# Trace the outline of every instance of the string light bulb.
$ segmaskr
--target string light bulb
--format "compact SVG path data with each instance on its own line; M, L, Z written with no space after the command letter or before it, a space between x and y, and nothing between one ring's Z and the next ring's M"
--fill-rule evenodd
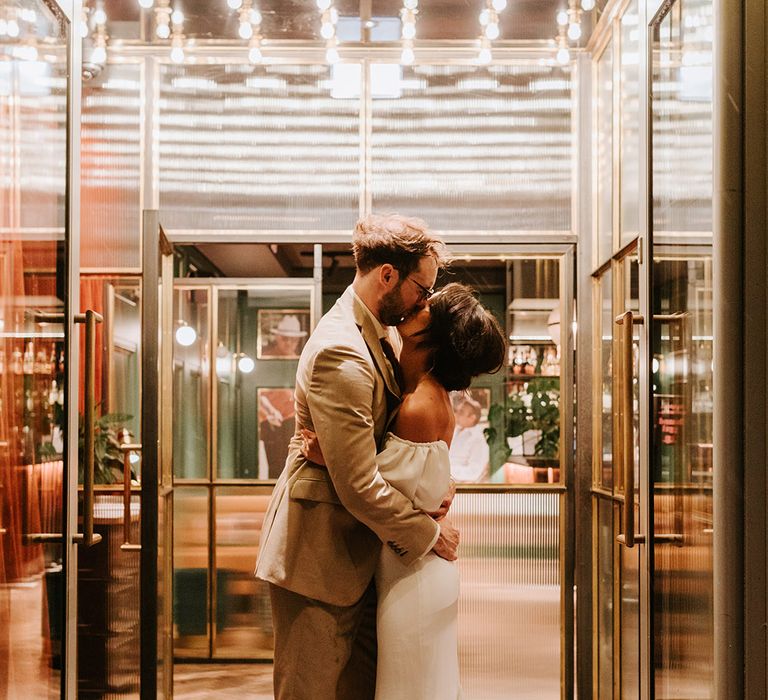
M581 0L581 9L587 12L591 11L595 6L595 0Z
M152 8L154 4L154 0L138 0L138 2L141 8L146 9L150 9Z
M573 41L576 41L581 38L582 32L581 27L579 23L571 23L568 27L567 34L568 38Z
M400 60L401 64L406 65L411 65L415 59L415 55L412 47L406 46L402 49Z

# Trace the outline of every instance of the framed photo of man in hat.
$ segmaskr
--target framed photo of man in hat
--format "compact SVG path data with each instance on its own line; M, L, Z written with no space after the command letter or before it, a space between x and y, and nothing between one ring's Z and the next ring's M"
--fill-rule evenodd
M298 359L309 334L310 322L310 309L258 309L257 359Z

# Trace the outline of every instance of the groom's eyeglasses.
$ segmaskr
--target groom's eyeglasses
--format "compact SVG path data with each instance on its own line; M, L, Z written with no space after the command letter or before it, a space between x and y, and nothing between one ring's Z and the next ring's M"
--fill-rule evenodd
M426 301L432 296L436 293L434 288L428 288L424 286L411 277L406 278L411 281L418 286L421 291L421 300Z

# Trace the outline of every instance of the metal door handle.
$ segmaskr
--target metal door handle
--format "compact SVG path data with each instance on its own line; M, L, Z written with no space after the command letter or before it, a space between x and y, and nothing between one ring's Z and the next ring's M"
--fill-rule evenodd
M644 323L644 318L639 315L634 315L632 311L627 311L615 318L616 325L621 326L621 352L619 365L621 374L620 421L621 421L620 438L622 445L621 455L623 460L624 492L623 533L617 536L617 541L631 549L636 543L645 543L645 535L635 533L634 510L634 496L635 492L634 477L633 373L633 325Z
M130 542L130 533L131 517L130 508L131 502L130 455L134 452L139 452L143 449L141 444L133 444L128 443L120 445L120 449L123 453L123 542L119 548L123 551L141 551L141 544L134 544Z
M91 309L82 314L75 314L74 319L75 323L85 323L85 367L84 386L85 402L84 421L85 425L84 436L84 453L85 459L83 501L83 533L74 534L73 541L88 547L102 541L101 535L93 533L94 521L94 478L95 410L95 378L96 324L103 321L102 316ZM62 543L63 535L59 533L32 533L23 536L23 541L28 544L37 543ZM35 318L39 321L52 322L61 318L61 314L47 314L38 311Z

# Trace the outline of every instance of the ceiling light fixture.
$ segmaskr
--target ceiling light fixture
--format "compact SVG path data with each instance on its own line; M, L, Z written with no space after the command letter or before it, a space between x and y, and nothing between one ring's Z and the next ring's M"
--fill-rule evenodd
M155 7L155 33L157 37L164 40L169 38L171 34L170 24L172 11L170 7L170 0L158 0L157 4Z
M320 34L322 38L326 40L326 61L331 65L336 63L341 59L338 50L338 41L336 33L336 27L339 17L337 9L333 5L332 0L316 0L316 4L321 12L321 23Z
M481 27L480 46L476 61L478 64L485 65L492 61L492 53L491 42L499 38L501 34L499 15L507 6L507 0L486 0L485 5L479 15L478 20Z
M401 25L401 35L402 47L400 61L401 65L411 65L415 59L415 55L413 47L416 34L416 20L418 12L418 0L403 0L403 6L400 11Z
M170 19L172 23L171 42L172 47L170 54L171 60L175 63L183 63L185 59L184 44L185 37L183 32L184 14L180 9L176 9L170 14Z

